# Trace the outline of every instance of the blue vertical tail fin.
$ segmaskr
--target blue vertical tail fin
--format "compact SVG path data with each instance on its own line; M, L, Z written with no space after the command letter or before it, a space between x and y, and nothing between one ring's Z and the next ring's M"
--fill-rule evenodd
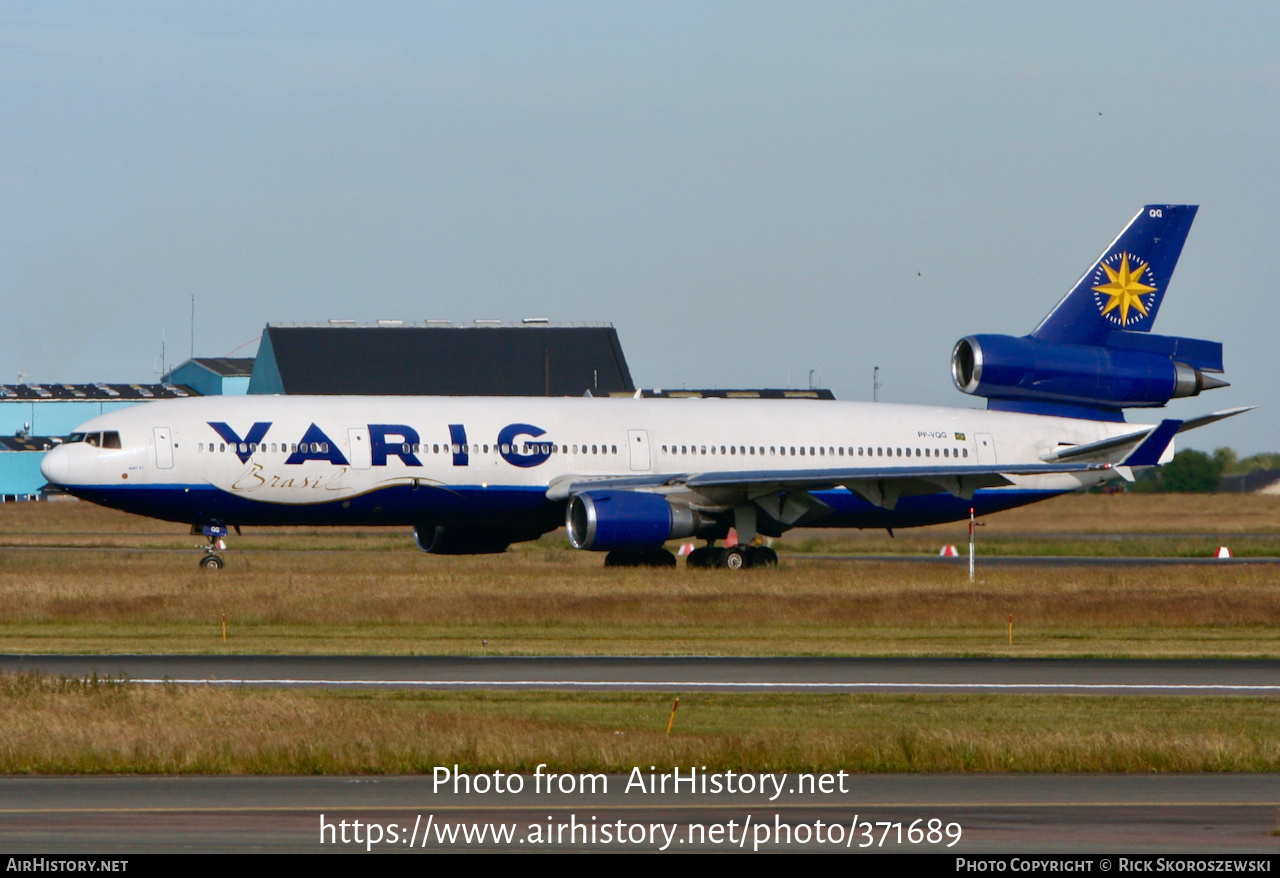
M1148 205L1143 207L1075 285L1031 334L1032 338L1050 342L1093 345L1103 345L1112 331L1148 332L1152 326L1198 208L1194 205Z

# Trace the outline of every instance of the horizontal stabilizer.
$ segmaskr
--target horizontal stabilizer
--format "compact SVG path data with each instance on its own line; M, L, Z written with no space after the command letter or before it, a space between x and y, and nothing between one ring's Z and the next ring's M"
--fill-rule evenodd
M1151 428L1112 437L1091 443L1067 446L1055 451L1040 456L1042 461L1049 462L1071 461L1076 459L1101 456L1119 449L1136 445L1147 437L1152 432Z
M1182 422L1179 433L1207 425L1223 419L1247 412L1257 408L1257 406L1245 406L1220 411L1188 419Z
M1175 434L1183 432L1252 410L1257 406L1235 408L1199 416L1183 421L1166 421L1155 427L1111 437L1091 443L1067 446L1041 456L1040 460L1050 463L1102 457L1110 453L1147 442L1167 424L1178 424ZM1134 459L1137 449L1124 460L1126 466L1150 465L1140 463Z
M1246 412L1251 412L1258 406L1241 406L1237 408L1226 408L1219 412L1213 412L1195 417L1188 417L1178 429L1179 433L1185 433L1189 430L1194 430L1197 426L1202 426L1240 415Z

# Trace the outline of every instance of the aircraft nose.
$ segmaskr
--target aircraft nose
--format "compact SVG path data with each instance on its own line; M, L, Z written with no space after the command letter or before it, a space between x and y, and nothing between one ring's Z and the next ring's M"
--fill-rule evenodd
M70 463L66 448L59 446L48 451L43 457L40 468L41 474L51 485L63 485L69 480L70 470Z

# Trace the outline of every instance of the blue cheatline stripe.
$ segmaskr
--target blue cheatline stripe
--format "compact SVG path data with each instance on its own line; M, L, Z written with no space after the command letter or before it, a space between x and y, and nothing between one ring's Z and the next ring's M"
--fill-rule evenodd
M68 487L70 492L86 500L156 518L193 523L233 523L245 525L331 525L360 524L411 525L434 521L474 527L495 526L541 527L550 530L561 525L563 503L546 500L544 486L488 485L460 485L452 486L397 484L323 503L289 504L256 500L206 484L177 484L159 485L91 485ZM977 491L972 501L941 492L902 498L894 510L883 509L841 488L813 493L832 510L827 515L799 522L803 526L873 528L905 528L967 519L971 506L981 516L1042 500L1063 492L1002 489Z

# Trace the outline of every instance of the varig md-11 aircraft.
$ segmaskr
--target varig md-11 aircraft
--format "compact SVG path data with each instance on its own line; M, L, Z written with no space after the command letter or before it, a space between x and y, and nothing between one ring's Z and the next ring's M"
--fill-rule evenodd
M605 564L671 566L676 561L663 542L694 536L707 540L688 557L690 565L738 568L776 563L777 555L757 540L795 527L900 528L959 520L1035 502L1170 460L1173 435L1246 410L1238 409L1151 425L1125 423L1123 408L1154 407L1222 385L1222 344L1150 333L1196 211L1196 206L1145 206L1029 336L977 335L961 339L953 349L952 377L959 390L988 399L988 410L805 400L309 396L218 396L149 403L93 418L45 457L41 470L48 481L87 501L201 528L210 542L201 566L222 567L222 536L239 525L407 525L423 551L444 554L496 553L565 525L574 548L609 552ZM736 527L738 546L716 546Z

